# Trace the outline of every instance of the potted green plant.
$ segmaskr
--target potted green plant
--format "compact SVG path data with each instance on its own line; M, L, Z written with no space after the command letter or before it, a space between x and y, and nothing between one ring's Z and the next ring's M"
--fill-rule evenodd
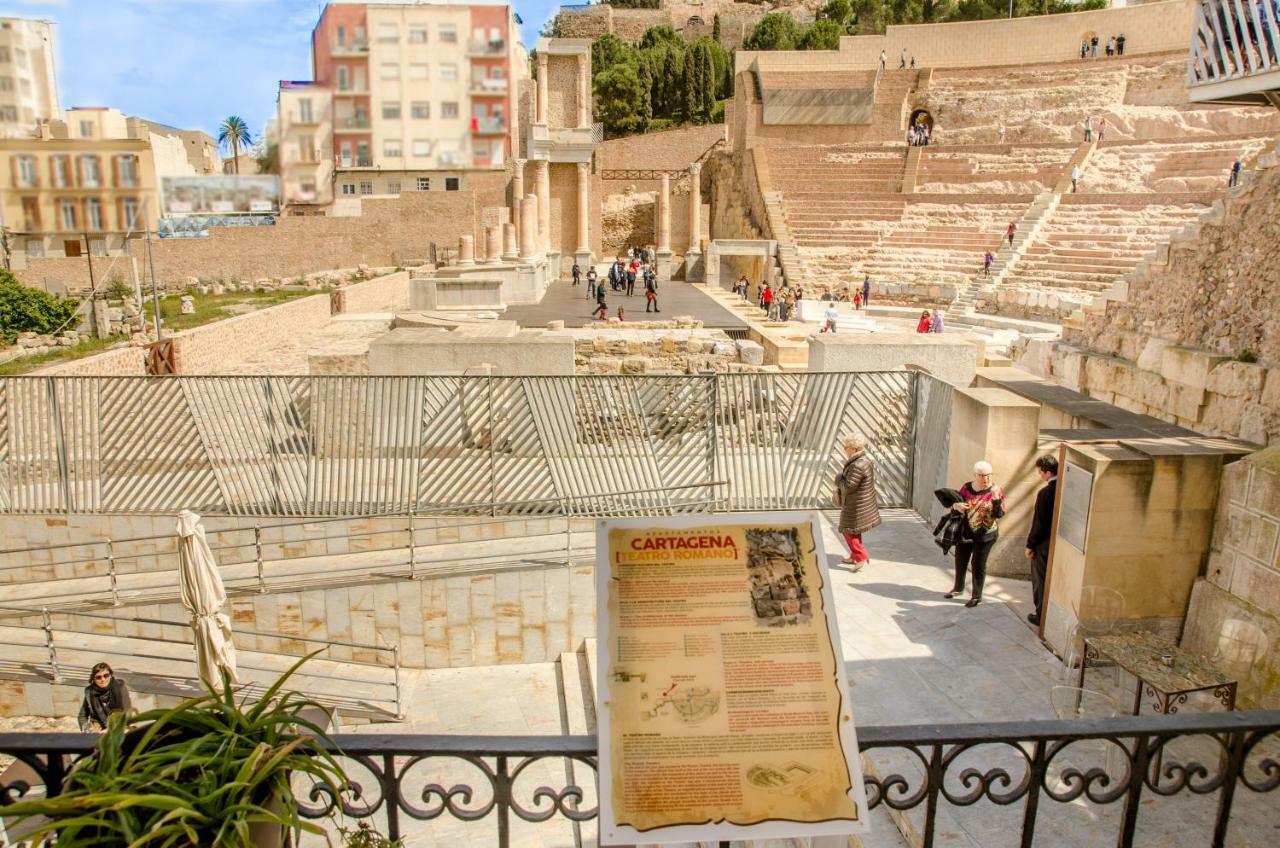
M282 687L305 658L288 670L257 701L237 700L230 686L167 709L149 710L128 719L122 712L112 716L94 751L69 770L62 793L52 798L19 802L6 808L6 817L46 819L23 837L38 845L42 837L53 837L59 848L159 848L280 845L285 834L324 833L320 825L301 819L290 784L291 776L304 773L336 795L346 783L342 770L320 743L328 738L323 730L299 715L302 709L320 705Z

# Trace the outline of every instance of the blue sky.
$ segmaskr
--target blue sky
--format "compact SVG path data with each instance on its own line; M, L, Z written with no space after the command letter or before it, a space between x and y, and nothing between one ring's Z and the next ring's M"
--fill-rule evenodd
M310 33L324 4L315 0L0 0L0 14L54 20L57 24L57 70L63 107L90 105L115 107L126 113L184 128L198 128L213 133L221 119L233 113L245 118L256 137L275 110L277 83L282 79L310 78ZM558 5L551 0L516 0L515 8L525 22L522 31L524 43L531 47L539 29Z

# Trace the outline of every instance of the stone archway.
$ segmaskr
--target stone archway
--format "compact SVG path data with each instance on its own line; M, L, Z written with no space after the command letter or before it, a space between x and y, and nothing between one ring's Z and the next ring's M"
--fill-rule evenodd
M704 265L704 283L710 288L721 288L721 262L724 258L736 256L762 258L765 268L765 280L772 283L774 279L777 253L777 242L773 240L739 239L714 239L708 245Z
M924 108L916 108L910 115L908 123L908 127L920 125L926 126L932 136L934 128L934 120L930 112Z

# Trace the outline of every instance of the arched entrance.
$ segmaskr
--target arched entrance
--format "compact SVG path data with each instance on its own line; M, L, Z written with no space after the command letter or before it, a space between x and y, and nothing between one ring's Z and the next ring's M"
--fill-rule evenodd
M927 128L932 135L934 127L934 121L928 110L922 108L913 110L909 118L908 127L915 126L923 126Z

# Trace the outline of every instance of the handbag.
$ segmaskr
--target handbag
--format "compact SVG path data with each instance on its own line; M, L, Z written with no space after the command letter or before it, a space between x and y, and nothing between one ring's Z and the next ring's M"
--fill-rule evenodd
M832 499L835 506L842 508L844 503L844 492L842 484L844 481L843 472L837 475L832 495Z

